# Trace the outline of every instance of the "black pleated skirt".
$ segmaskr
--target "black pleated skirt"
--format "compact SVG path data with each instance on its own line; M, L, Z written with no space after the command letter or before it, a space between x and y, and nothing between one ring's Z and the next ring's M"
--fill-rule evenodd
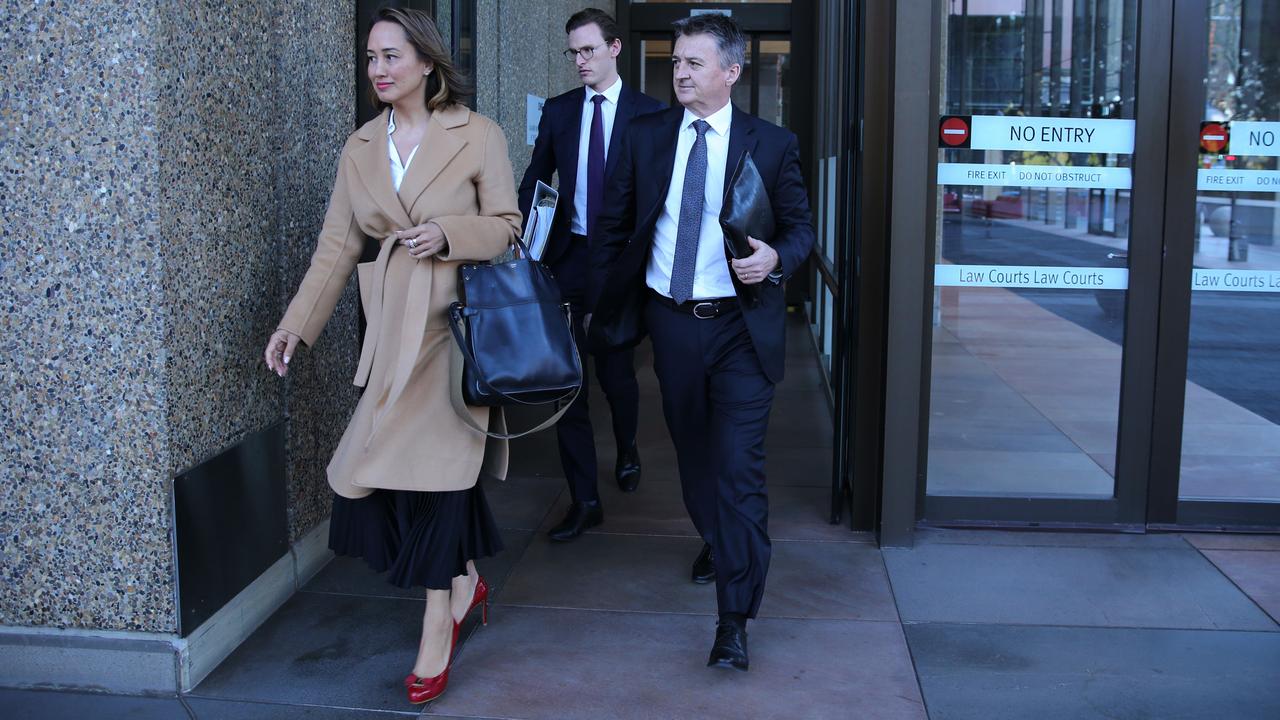
M478 482L470 489L445 492L424 492L378 489L368 496L354 500L334 494L328 547L338 555L363 558L375 572L389 572L388 582L402 588L450 589L452 578L466 574L466 561L495 555L503 547L499 530Z

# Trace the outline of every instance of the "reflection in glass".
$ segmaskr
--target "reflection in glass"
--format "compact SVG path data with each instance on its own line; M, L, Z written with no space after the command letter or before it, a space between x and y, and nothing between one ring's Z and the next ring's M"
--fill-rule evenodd
M1113 497L1126 289L1102 289L939 286L935 291L927 490L929 494L1034 497ZM947 0L944 26L942 114L1105 119L1133 119L1137 0L1066 0L1038 3L1009 0ZM943 268L954 265L1001 266L1012 270L1042 267L1070 268L1085 271L1127 268L1129 190L1092 187L1058 188L940 184L936 264ZM1130 167L1131 155L1064 151L1012 151L956 148L938 151L938 162L1040 166Z
M796 129L810 135L816 162L810 176L817 249L809 280L812 289L806 311L810 331L830 387L834 386L830 375L837 341L849 328L839 327L836 258L836 244L847 242L840 229L837 201L842 199L835 181L840 158L849 158L843 131L849 119L840 102L850 69L842 61L850 38L840 30L851 26L852 6L838 3L820 3L816 9L817 19L813 50L815 63L811 89L814 102L815 126L811 129ZM784 126L790 123L791 41L760 38L759 53L761 70L758 112L761 117Z
M739 78L731 89L731 102L741 110L749 112L751 108L752 78L753 71L752 62L750 37L748 37L745 59Z
M788 91L789 80L791 44L790 40L761 40L760 45L760 83L757 115L767 121L783 127L788 127L790 96Z
M672 80L672 40L640 40L641 61L639 85L644 93L668 105L674 104L674 94Z
M1197 197L1193 287L1179 494L1184 499L1280 502L1280 287L1273 287L1264 279L1280 276L1280 192L1232 191L1200 190ZM1280 3L1211 0L1208 13L1209 50L1204 119L1213 122L1280 121ZM1201 170L1280 170L1276 155L1232 154L1201 154ZM1232 126L1230 151L1242 147L1247 138L1239 124ZM1229 283L1238 285L1257 278L1256 286L1244 291L1214 290Z

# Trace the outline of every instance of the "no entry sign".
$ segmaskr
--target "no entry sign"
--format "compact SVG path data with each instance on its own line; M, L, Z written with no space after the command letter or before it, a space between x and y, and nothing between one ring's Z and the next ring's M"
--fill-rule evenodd
M969 148L971 139L970 116L944 116L940 118L939 135L939 147L948 148Z
M1200 133L1200 148L1202 153L1215 154L1226 152L1229 142L1229 130L1226 123L1212 122L1202 122Z
M1018 116L962 115L948 115L940 117L938 143L942 149L961 148L1039 152L1057 152L1103 154L1132 154L1135 124L1133 120Z

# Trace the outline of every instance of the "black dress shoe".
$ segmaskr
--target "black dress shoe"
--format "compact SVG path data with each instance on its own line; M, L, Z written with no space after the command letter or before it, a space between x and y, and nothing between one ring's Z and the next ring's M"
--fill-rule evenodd
M746 672L749 668L749 659L747 647L747 636L745 620L734 618L727 618L722 616L717 624L715 641L707 663L707 667L723 667Z
M633 492L637 489L641 476L641 465L637 447L633 442L629 447L618 452L615 470L615 475L618 485L622 492Z
M549 531L548 535L552 540L561 541L570 541L576 538L589 528L600 525L603 520L602 504L598 501L572 502L564 519Z
M694 583L701 584L705 584L715 581L715 575L714 557L710 546L704 543L703 547L693 564L691 570L691 579Z

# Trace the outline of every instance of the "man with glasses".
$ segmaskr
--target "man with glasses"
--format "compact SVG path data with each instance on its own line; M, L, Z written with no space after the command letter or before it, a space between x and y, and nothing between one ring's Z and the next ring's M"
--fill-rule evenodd
M589 7L572 15L566 24L569 48L563 53L576 67L583 86L545 101L532 157L519 188L520 209L527 218L537 182L551 183L553 173L558 173L560 198L542 261L550 267L572 309L573 331L583 358L587 353L583 321L588 267L588 237L603 201L604 180L615 161L613 152L633 117L663 109L662 103L622 84L616 66L621 47L616 21L603 11ZM566 517L548 533L553 540L568 542L604 520L597 485L597 460L584 383L582 392L557 425L559 452L572 499ZM638 417L638 391L632 349L596 355L595 367L601 386L610 404L616 448L615 477L622 492L636 490L642 470L636 444Z

